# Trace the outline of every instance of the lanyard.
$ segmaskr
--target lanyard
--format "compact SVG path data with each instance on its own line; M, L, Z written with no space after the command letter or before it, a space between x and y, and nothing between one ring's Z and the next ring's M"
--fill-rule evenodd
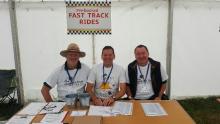
M107 82L109 79L112 72L113 66L113 64L110 71L110 72L107 77L105 81L105 78L106 74L104 72L104 63L103 65L103 83L107 83Z
M73 77L71 77L69 71L68 70L67 63L65 63L65 70L67 73L69 79L71 83L68 84L73 84L77 73L78 71L78 67Z
M140 74L140 78L143 78L145 83L146 83L149 70L149 63L147 67L147 71L144 79L144 76L141 71L140 66L138 66L138 69L141 75Z

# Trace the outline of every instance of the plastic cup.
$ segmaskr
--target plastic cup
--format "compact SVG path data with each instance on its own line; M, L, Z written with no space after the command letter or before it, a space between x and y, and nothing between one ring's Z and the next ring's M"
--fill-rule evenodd
M70 108L75 108L76 107L77 95L78 94L69 94L65 96L66 100L66 105Z
M80 105L81 108L86 108L90 106L90 95L87 93L82 93L78 94Z

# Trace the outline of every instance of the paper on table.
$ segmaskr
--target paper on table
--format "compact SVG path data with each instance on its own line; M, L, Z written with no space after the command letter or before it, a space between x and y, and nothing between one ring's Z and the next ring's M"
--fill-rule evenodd
M103 116L115 116L119 114L124 115L132 115L133 105L133 103L127 102L120 102L116 101L112 107L100 106L96 106L90 105L90 106L89 110L88 115Z
M40 114L51 113L59 113L63 107L64 107L66 103L64 102L52 102L48 103L41 111Z
M70 116L82 116L86 115L86 112L88 111L84 110L80 110L78 111L72 111L72 112Z
M33 102L29 104L25 107L25 108L18 113L18 115L35 115L41 111L44 107L45 105L46 107L47 103L37 102Z
M52 123L48 122L41 122L43 123L40 122L38 123L31 123L34 124L64 124L61 122L50 122Z
M12 117L6 124L29 124L35 116L26 116L16 115Z
M113 106L112 108L112 112L115 114L128 115L132 115L133 105L133 103L129 102L122 102L116 101Z
M41 123L51 123L52 124L57 123L61 123L65 116L66 116L67 112L68 111L65 111L60 113L54 114L46 114L42 120L41 119Z
M141 103L141 104L146 116L162 116L167 115L166 111L164 110L162 106L158 103Z
M103 116L114 116L114 115L111 110L111 107L102 106L98 106L90 105L90 106L89 110L88 115Z

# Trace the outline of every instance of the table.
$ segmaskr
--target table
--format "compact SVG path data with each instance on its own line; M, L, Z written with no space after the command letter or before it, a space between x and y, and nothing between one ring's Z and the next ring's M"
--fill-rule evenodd
M189 116L186 112L176 100L131 100L128 102L133 102L133 111L132 116L127 116L121 115L114 117L103 117L103 124L195 124L194 120ZM153 102L160 103L161 105L165 110L168 114L167 116L156 116L158 117L152 116L145 116L145 114L142 108L140 103L151 103ZM72 110L68 109L69 108L65 106L64 109L64 111L68 111L67 115L64 119L64 123L66 123L71 124L75 118L70 116ZM35 123L40 122L44 115L37 115L33 120L32 122Z

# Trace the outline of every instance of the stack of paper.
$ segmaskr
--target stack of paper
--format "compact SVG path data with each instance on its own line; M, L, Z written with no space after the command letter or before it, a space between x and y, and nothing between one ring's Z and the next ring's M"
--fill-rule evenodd
M16 115L12 117L6 124L30 124L32 120L34 117L35 116L26 116Z
M27 106L16 115L11 118L6 124L29 124L35 116L36 115L48 104L46 103L34 102L27 105Z
M80 110L78 111L72 111L72 112L70 116L82 116L86 115L86 112L88 111L84 110Z
M167 115L166 111L164 110L162 106L158 103L141 103L141 104L146 116L162 116Z
M132 115L133 105L133 103L127 102L115 102L113 106L112 107L100 106L96 106L90 105L90 109L89 110L88 115L103 116L115 116L119 114L124 115Z
M41 123L45 124L44 123L56 124L54 123L58 124L56 123L62 123L63 120L67 113L67 111L63 112L55 114L46 114L42 120L41 119Z
M36 102L35 103L31 103L27 105L24 109L19 112L18 115L37 115L44 107L45 105L46 107L47 103L42 103L38 102L40 103Z
M133 105L133 103L129 102L121 102L117 101L113 104L115 105L112 107L112 112L115 114L128 115L132 115Z
M48 103L41 111L40 114L54 113L58 113L61 112L62 108L64 107L66 103L64 102L52 102Z
M114 115L111 110L111 107L102 106L98 106L90 105L90 106L89 110L88 115L92 116L90 115L99 116L114 116Z

